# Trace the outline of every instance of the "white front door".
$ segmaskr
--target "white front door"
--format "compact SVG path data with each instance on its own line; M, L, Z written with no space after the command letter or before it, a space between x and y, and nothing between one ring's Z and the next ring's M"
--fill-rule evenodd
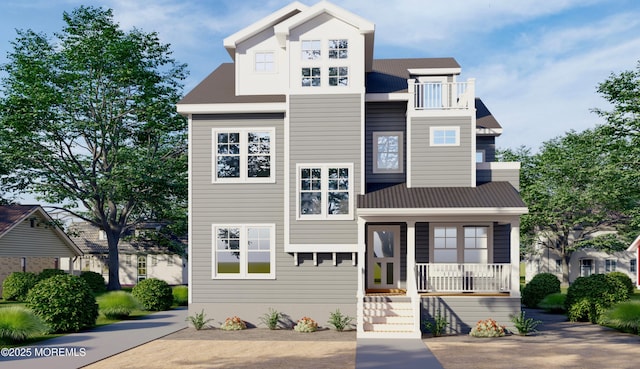
M368 227L367 244L368 271L367 274L367 288L372 289L390 289L399 288L400 270L400 226L396 225L373 225Z

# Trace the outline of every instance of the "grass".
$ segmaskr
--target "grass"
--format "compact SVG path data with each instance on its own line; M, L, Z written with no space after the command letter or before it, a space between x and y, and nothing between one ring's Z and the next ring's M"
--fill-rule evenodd
M628 333L638 334L640 329L640 301L636 300L632 300L616 304L604 314L602 318L603 324Z

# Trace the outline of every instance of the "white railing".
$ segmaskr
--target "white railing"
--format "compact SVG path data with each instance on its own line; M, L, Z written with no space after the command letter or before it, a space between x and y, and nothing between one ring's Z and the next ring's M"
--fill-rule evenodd
M433 109L470 109L474 107L474 102L473 81L468 82L449 82L447 83L437 82L415 83L413 87L414 97L414 108L418 110Z
M506 292L510 291L511 285L511 264L447 264L433 263L431 264L416 264L417 287L419 292Z

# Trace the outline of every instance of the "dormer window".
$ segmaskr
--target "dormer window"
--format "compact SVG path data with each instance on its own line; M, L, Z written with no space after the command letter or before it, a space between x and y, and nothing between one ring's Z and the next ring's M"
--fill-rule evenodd
M339 39L337 40L329 40L329 44L328 48L329 50L328 54L330 59L346 59L348 56L348 40L344 39Z
M301 55L303 60L316 60L321 58L321 40L307 40L305 41L301 41L301 48L302 52Z
M273 52L255 52L255 72L273 72L275 69L275 58Z

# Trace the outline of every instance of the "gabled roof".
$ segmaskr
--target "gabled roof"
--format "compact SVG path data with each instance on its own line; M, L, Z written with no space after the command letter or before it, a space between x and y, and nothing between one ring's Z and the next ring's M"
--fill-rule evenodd
M308 8L307 6L296 1L267 16L245 28L224 39L223 43L228 52L235 61L235 50L238 44L263 31L276 25Z
M402 209L412 213L431 213L435 214L442 213L448 214L453 213L459 209L466 214L479 214L486 213L523 214L527 212L526 207L517 190L509 182L491 182L473 187L429 187L407 188L405 183L397 185L363 195L358 195L358 213L368 213L367 209Z
M627 250L628 251L635 251L639 249L640 245L640 234L631 244Z

